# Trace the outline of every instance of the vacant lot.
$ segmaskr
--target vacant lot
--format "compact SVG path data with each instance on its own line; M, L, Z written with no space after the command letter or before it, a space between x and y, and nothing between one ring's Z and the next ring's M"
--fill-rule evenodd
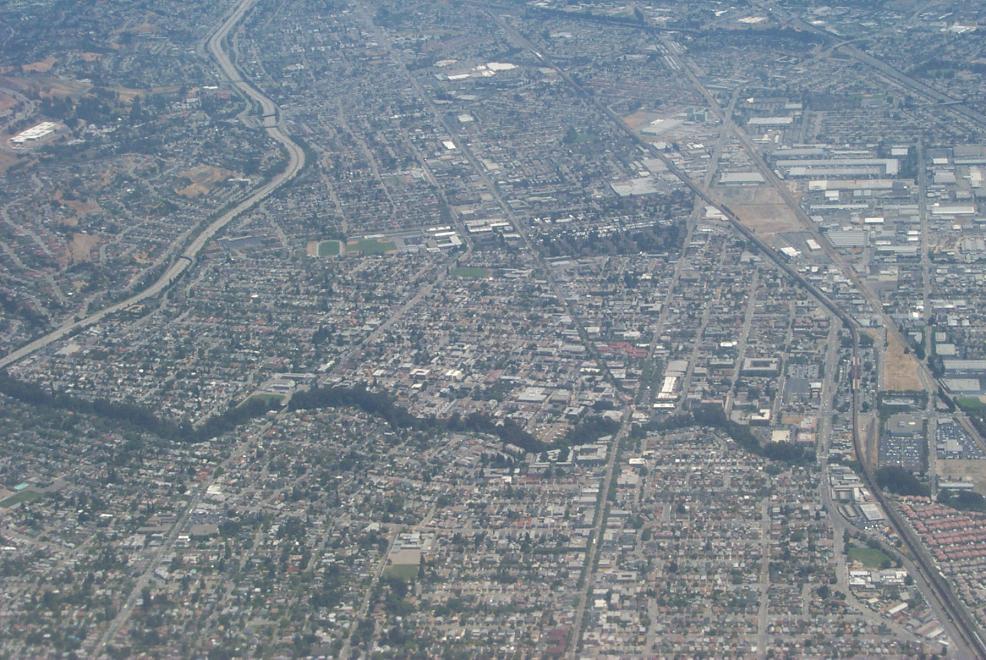
M17 99L11 94L0 91L0 112L9 110L17 105Z
M5 173L13 164L17 162L17 158L9 153L0 152L0 174Z
M647 124L660 116L656 113L642 110L637 111L624 117L623 120L627 126L636 131L646 127Z
M21 67L22 71L29 72L43 73L49 71L58 61L52 56L48 56L47 58L31 63L22 65Z
M744 225L761 236L770 236L780 233L802 230L803 228L794 212L788 207L779 193L770 186L762 185L760 186L747 186L739 188L717 188L716 192L722 200L739 218Z
M69 251L73 263L79 263L89 261L92 259L94 249L99 246L100 240L97 236L83 233L74 233L69 244Z
M918 376L919 366L916 357L908 350L900 339L895 336L890 336L881 364L881 389L891 391L919 391L923 389L922 383Z
M986 460L966 459L968 460L936 460L936 472L942 478L948 480L963 480L970 481L974 486L976 491L981 494L986 493Z
M197 197L208 193L214 185L231 177L233 173L223 169L209 165L202 165L182 172L180 176L184 185L176 190L177 194L187 197Z
M847 551L849 560L858 562L868 568L880 568L886 560L892 562L892 558L881 550L868 547L849 544Z
M162 86L155 86L144 88L134 88L122 86L114 86L110 88L118 94L119 98L122 102L129 103L135 98L149 95L170 94L178 94L182 87L178 85L164 85Z

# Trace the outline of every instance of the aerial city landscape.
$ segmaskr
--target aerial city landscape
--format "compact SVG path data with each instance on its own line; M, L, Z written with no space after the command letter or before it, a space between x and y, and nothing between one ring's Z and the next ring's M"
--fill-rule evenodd
M373 0L112 0L80 6L63 0L10 0L0 4L0 657L623 658L986 657L986 5L979 0Z

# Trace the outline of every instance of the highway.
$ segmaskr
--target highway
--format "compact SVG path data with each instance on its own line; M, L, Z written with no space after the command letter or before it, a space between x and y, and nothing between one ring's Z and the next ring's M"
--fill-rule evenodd
M266 132L286 149L289 157L286 168L230 210L224 213L201 231L183 251L168 270L152 285L130 298L57 330L21 348L0 361L0 366L6 366L38 350L76 330L92 325L112 314L124 310L169 288L185 270L191 267L196 257L214 236L237 217L257 204L293 177L305 166L305 153L278 125L265 126ZM198 489L177 521L172 527L160 548L145 565L121 608L97 642L93 655L100 657L130 616L137 604L143 588L149 584L154 570L163 556L170 550L193 510L216 476ZM260 104L264 114L276 111L276 107L268 97L245 81L224 50L229 34L257 0L241 0L207 41L208 50L219 65L224 76L249 100Z
M167 290L194 264L198 255L217 234L238 217L254 207L295 176L304 168L306 159L304 151L284 130L275 103L245 79L224 49L228 42L229 35L257 0L241 0L226 17L221 25L209 37L206 45L209 53L216 61L224 78L248 101L259 106L265 132L285 150L288 158L285 168L232 208L224 212L199 232L174 260L164 273L150 286L121 301L74 321L67 323L0 358L0 369L5 368L39 351L57 341L98 323L110 316L129 309Z

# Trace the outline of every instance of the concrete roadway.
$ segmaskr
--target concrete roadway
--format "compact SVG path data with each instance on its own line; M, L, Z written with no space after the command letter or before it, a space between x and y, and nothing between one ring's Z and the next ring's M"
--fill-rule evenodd
M285 149L288 159L285 168L234 207L221 215L201 230L161 276L151 285L126 299L80 319L70 322L0 358L0 369L5 368L37 352L57 341L98 323L111 315L127 310L161 293L172 286L184 272L190 268L201 251L220 231L245 212L254 207L303 169L306 158L303 149L284 131L274 102L244 79L223 48L230 33L257 0L241 0L207 41L207 49L218 64L225 79L247 100L258 105L265 120L264 129L268 135Z
M267 133L287 150L290 159L283 172L255 191L247 198L206 227L183 252L181 256L158 281L143 291L128 299L51 333L4 358L3 366L32 353L73 331L96 323L112 313L123 310L170 287L181 274L191 266L194 258L216 234L238 216L258 203L299 172L305 164L305 153L277 124L266 128ZM213 472L213 478L198 488L176 523L172 527L160 548L145 565L123 605L96 644L93 656L101 656L133 612L143 588L150 584L151 577L160 560L172 547L180 531L208 488L215 480L217 472ZM207 47L222 69L223 75L247 97L261 105L265 114L276 109L272 101L258 90L243 81L237 69L222 49L230 32L257 0L241 0L208 41ZM233 451L222 467L234 460L238 453Z

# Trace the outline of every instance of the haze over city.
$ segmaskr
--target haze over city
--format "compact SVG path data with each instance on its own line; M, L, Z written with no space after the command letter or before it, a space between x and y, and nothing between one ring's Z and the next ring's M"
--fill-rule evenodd
M7 0L0 10L0 657L663 658L986 657L986 5L972 0L689 0L220 0L112 0L83 7L58 0Z

